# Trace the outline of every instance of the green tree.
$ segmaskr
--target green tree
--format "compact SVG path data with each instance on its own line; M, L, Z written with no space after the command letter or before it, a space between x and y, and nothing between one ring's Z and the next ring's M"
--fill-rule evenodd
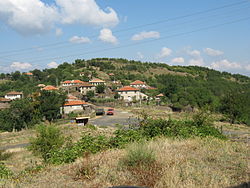
M225 114L229 119L231 124L235 123L237 119L238 121L242 116L244 111L245 101L243 98L242 94L239 93L235 91L233 92L231 92L224 96L224 97L221 102L221 110L220 108L221 113Z
M37 129L37 135L35 138L31 138L30 140L30 144L29 149L30 150L36 155L40 156L45 160L43 161L48 162L48 160L51 156L53 152L59 149L64 143L64 138L62 134L58 128L52 125L47 126L43 125L40 125Z
M40 110L42 115L50 122L59 117L60 113L60 107L62 107L65 102L66 97L65 93L56 92L46 91L42 91L40 96L38 97L39 105Z
M103 84L99 84L101 85L96 86L96 92L99 93L104 93L106 86Z

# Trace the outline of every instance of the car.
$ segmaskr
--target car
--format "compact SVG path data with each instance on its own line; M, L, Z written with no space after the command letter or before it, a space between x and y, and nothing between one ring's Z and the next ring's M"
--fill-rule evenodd
M114 109L112 108L110 108L108 109L106 114L109 115L114 115Z
M105 114L105 110L102 108L98 108L100 109L96 109L95 113L96 111L96 115L104 115Z

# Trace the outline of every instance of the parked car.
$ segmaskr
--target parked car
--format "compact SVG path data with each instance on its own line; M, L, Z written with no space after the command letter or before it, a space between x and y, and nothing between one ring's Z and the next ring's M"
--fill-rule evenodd
M108 109L106 114L109 115L114 115L114 110L115 109L111 108L109 109Z
M104 115L105 114L105 110L102 108L98 108L100 109L96 109L96 115Z

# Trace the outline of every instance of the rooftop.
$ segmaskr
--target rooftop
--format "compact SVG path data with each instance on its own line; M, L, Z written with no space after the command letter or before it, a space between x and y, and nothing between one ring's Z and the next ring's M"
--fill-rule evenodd
M145 82L138 80L135 81L130 84L131 85L145 85Z
M7 95L23 95L23 93L21 92L12 91L7 93L5 94Z
M97 78L95 78L89 81L90 83L99 82L104 82L102 83L106 82L102 80Z
M45 87L41 89L44 90L49 91L54 90L58 90L58 88L50 85L47 86L45 86Z
M88 104L84 101L78 100L74 101L65 101L67 102L63 105L66 106L75 106L84 105Z
M139 89L129 86L125 86L121 88L116 91L139 91Z

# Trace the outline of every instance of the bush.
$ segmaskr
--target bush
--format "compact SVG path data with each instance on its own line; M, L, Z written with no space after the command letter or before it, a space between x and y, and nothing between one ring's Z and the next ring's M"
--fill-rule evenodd
M64 147L59 150L55 150L52 154L50 159L48 161L54 164L58 164L74 162L77 158L87 153L91 153L93 154L107 149L110 147L109 140L107 137L101 135L99 136L83 135L79 141L74 144L67 146Z
M125 166L131 167L140 166L144 166L149 165L155 162L156 161L156 157L153 150L150 147L149 149L148 145L144 142L140 143L137 143L130 146L126 151L126 155L121 160L121 164Z
M7 152L4 150L0 150L0 161L2 161L6 160L12 156L12 153Z
M52 125L47 126L43 125L40 125L37 129L37 136L36 138L32 138L30 139L30 143L29 150L30 150L36 155L41 156L44 160L46 163L50 157L51 157L52 153L61 148L64 143L64 138L62 135L62 134L58 128Z
M120 129L114 132L114 134L115 136L110 139L110 146L116 148L121 148L125 147L126 144L144 139L144 137L140 131L139 130L135 130L131 129L127 130Z
M0 179L7 178L9 178L13 173L3 164L5 163L0 162Z

